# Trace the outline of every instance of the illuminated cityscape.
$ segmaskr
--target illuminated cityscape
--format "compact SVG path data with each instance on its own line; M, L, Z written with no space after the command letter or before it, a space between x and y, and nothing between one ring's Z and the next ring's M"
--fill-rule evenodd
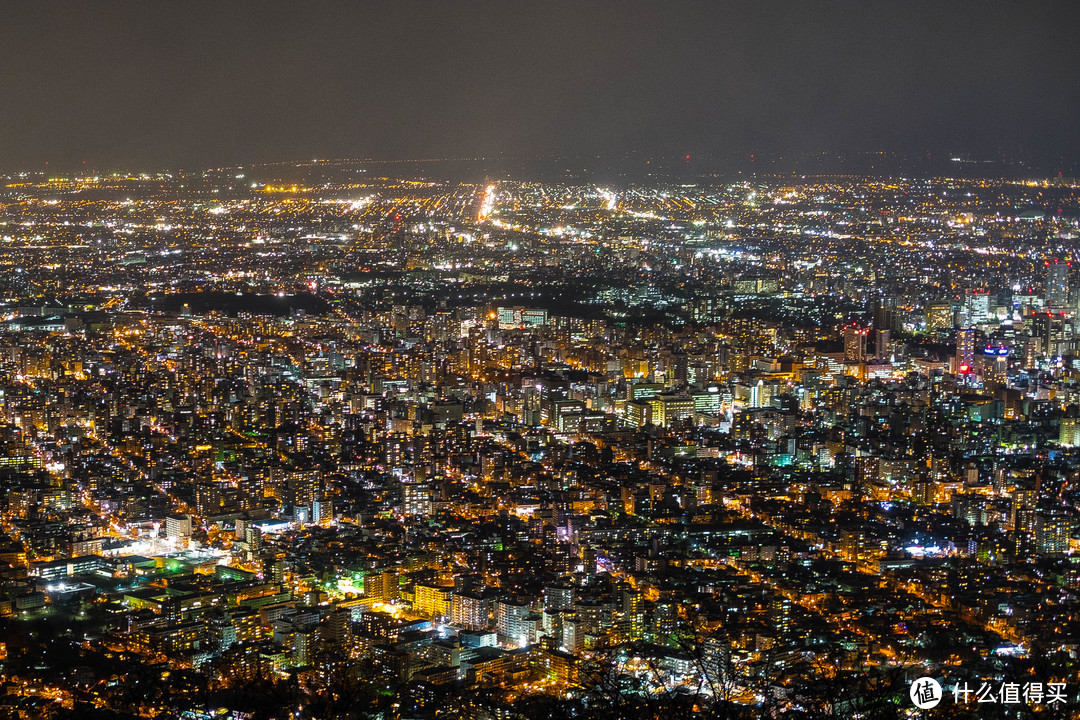
M1074 0L953 2L547 0L13 1L0 18L0 580L0 720L1080 720L1080 4Z
M394 180L359 160L138 176L6 176L1 196L0 436L2 440L4 673L11 705L24 711L112 709L146 717L183 707L192 717L253 716L287 700L297 717L510 717L544 701L580 708L583 716L641 717L685 704L736 717L811 711L817 703L925 665L977 686L1051 657L1038 716L1053 716L1050 690L1076 685L1080 583L1078 342L1080 185L1065 181L805 177L611 187L550 182ZM627 707L603 706L611 682Z

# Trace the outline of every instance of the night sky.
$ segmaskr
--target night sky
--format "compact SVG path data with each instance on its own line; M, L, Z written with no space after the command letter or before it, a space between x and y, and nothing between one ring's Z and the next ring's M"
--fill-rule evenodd
M969 153L974 157L1010 155L1074 160L1080 153L1080 2L1056 2L870 2L733 2L469 1L303 2L37 2L5 3L0 21L0 170L89 165L149 169L321 157L427 158L621 153L697 154L873 151Z

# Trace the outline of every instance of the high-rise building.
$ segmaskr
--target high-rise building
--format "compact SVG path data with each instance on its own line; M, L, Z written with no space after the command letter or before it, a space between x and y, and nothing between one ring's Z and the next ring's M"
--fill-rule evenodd
M388 571L370 574L364 577L364 595L376 601L389 602L397 599L400 595L399 581L396 573Z
M430 515L432 510L432 497L431 486L426 483L405 483L403 487L403 513L407 516L414 517L426 517Z
M185 542L191 537L192 531L192 521L190 515L182 514L184 515L170 515L166 516L166 536L171 540L181 542Z
M454 592L451 599L451 621L455 624L471 630L479 630L489 627L490 600L482 595Z
M1037 552L1053 554L1068 552L1069 547L1069 537L1073 526L1072 519L1064 515L1055 513L1039 513L1036 518L1035 531L1035 541Z
M878 329L875 333L875 347L874 356L877 358L889 358L889 349L891 334L891 330L887 329Z
M553 612L561 610L567 610L573 607L574 592L571 587L563 586L547 586L544 591L544 612Z
M854 326L849 326L844 329L844 345L845 361L852 362L863 362L866 358L866 352L867 330Z
M987 320L990 313L990 295L984 290L975 290L968 292L964 300L963 314L966 319L967 324L975 324L983 322Z
M1045 298L1048 304L1061 307L1068 303L1068 276L1069 264L1056 261L1047 263L1046 286Z
M954 313L952 304L947 302L930 303L926 307L926 322L928 327L933 330L945 330L950 329L953 325Z
M1067 354L1070 345L1068 336L1071 326L1064 313L1056 314L1050 311L1034 315L1031 319L1031 336L1037 353L1051 357Z
M413 611L423 617L438 618L449 618L451 614L451 606L453 594L453 588L418 583L414 589Z
M535 642L541 619L534 614L527 603L521 603L505 600L499 600L496 604L497 629L500 641L513 646L524 647Z
M352 640L351 610L347 608L335 608L327 616L323 631L324 640L333 647L338 648L346 647Z
M892 297L886 297L875 301L872 306L873 322L874 329L878 331L886 330L891 331L899 330L898 316L896 310L896 299Z
M1075 447L1080 445L1080 419L1076 418L1062 418L1059 433L1059 443L1066 447Z
M972 328L964 328L957 331L956 350L956 371L960 374L967 374L973 372L974 364L976 340L976 331Z

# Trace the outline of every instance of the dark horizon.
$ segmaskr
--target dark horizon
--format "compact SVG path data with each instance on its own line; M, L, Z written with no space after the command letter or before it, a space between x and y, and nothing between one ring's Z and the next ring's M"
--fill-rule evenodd
M11 8L0 32L9 68L0 84L5 119L0 140L0 168L7 170L96 167L147 171L333 157L424 158L617 156L628 151L657 157L886 153L1019 160L1048 174L1076 172L1080 131L1080 48L1072 38L1080 12L1074 2L882 5L842 2L757 4L753 3L426 3L210 3L56 2Z
M526 157L499 154L488 157L432 158L293 158L284 160L181 167L131 167L116 163L98 165L80 162L29 167L0 168L0 174L10 177L96 177L145 175L152 177L171 177L182 183L185 178L237 173L248 182L292 181L313 184L362 181L366 178L422 179L439 182L484 183L497 180L549 182L571 184L603 184L615 187L677 183L714 185L751 180L788 179L796 181L822 177L852 177L913 180L956 179L1043 180L1073 183L1080 175L1080 158L1038 161L1027 158L1003 156L993 159L963 154L929 152L912 155L885 152L772 154L743 152L720 155L656 155L630 152L601 155L538 156Z

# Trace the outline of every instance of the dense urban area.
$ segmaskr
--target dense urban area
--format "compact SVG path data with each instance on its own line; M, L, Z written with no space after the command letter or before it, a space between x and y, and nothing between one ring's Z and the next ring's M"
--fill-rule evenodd
M1080 185L1071 180L751 174L595 185L581 179L452 181L365 161L316 161L151 175L8 174L0 183L0 718L503 718L1071 718L1080 712L1080 264ZM942 703L930 711L912 705L918 677L937 679Z

